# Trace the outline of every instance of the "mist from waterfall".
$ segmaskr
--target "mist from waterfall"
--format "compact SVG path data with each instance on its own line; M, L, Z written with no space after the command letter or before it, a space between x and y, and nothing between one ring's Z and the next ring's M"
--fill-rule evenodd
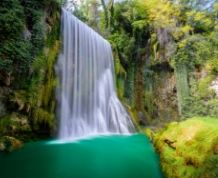
M113 133L116 134L124 134L134 132L134 127L128 114L123 106L117 97L114 79L113 74L114 76L113 57L111 47L108 41L107 41L93 30L75 17L68 11L62 8L62 38L63 46L62 51L59 56L58 62L56 67L59 80L59 86L57 90L58 108L58 112L60 120L59 131L59 139L70 139L92 135L107 134Z

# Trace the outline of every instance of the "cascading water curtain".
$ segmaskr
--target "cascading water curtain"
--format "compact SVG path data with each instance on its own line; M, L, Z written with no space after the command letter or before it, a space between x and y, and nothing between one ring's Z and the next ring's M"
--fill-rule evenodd
M62 9L62 24L63 48L58 60L57 71L60 81L60 85L57 91L59 106L58 110L60 119L59 137L62 139L70 139L92 135L116 133L130 133L134 131L134 127L128 114L117 97L113 76L114 72L112 51L110 45L106 40L85 24L72 15L69 11Z

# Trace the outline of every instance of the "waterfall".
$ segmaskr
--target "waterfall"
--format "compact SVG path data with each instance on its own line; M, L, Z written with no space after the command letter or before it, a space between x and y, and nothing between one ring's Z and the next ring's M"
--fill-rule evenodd
M62 36L63 46L62 51L59 56L58 62L56 67L59 80L59 86L57 90L58 108L58 112L60 120L59 133L59 139L69 139L93 135L116 133L115 134L121 133L125 134L134 131L134 127L128 114L117 97L114 81L114 71L112 51L109 42L107 41L97 33L85 24L72 15L69 11L62 9Z

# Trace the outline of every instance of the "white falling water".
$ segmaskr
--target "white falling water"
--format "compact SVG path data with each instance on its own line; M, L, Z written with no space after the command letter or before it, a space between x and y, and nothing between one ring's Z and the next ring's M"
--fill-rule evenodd
M57 93L59 105L58 110L60 119L59 138L64 139L69 139L93 135L116 133L129 133L133 131L134 127L128 114L122 105L117 96L115 88L113 76L114 72L112 51L109 43L97 33L75 17L69 12L63 8L62 14L63 49L59 57L57 68L58 75L60 79L60 86Z

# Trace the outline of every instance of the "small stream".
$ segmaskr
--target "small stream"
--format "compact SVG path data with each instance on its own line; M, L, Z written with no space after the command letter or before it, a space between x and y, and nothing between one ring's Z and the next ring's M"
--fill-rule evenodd
M57 141L34 142L27 144L21 149L11 153L0 153L0 177L3 178L161 178L162 176L159 165L159 159L153 148L152 144L147 137L141 134L136 134L132 135L126 136L119 135L103 136L72 142L61 143Z

